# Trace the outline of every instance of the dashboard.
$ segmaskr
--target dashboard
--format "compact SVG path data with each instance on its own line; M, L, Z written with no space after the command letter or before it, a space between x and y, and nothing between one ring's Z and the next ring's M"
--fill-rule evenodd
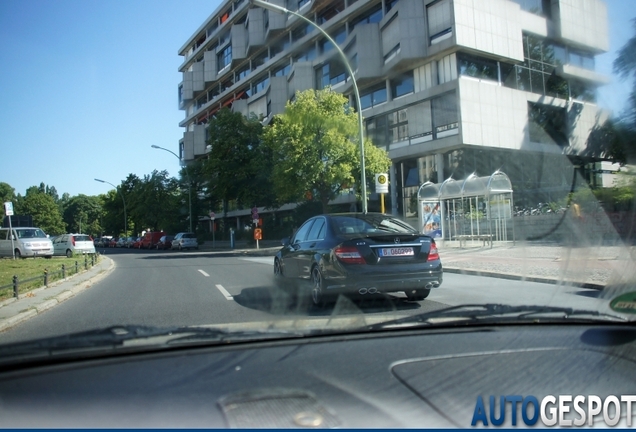
M475 417L480 396L488 406L490 396L518 395L535 397L540 400L548 395L596 395L602 399L612 395L636 395L636 329L629 325L543 324L482 326L478 325L321 336L119 353L115 350L98 351L82 359L51 356L47 362L17 363L0 371L0 425L4 428L146 427L231 428L468 428ZM510 425L513 418L510 405L506 405L504 425ZM620 414L620 426L632 419L624 408ZM595 424L603 426L601 414L594 419ZM564 416L576 418L576 412L572 410ZM485 418L491 419L490 408L486 407Z

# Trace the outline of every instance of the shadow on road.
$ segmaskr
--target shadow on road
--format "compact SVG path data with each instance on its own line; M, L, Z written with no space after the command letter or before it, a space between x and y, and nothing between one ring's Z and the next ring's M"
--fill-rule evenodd
M241 306L279 316L290 315L319 316L337 316L363 313L368 314L383 314L388 312L410 310L422 308L418 302L410 302L396 295L386 294L376 294L363 296L359 295L340 295L321 307L313 305L310 296L309 289L297 291L279 288L274 285L244 288L239 295L234 296L234 300Z

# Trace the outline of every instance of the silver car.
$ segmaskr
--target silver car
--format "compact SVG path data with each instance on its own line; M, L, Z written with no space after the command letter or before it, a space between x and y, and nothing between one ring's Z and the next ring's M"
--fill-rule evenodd
M171 249L176 249L180 250L187 249L198 249L198 242L195 233L185 232L181 232L176 235L173 239Z
M91 237L86 234L64 234L53 239L54 255L71 257L77 254L93 254L96 252L94 243Z

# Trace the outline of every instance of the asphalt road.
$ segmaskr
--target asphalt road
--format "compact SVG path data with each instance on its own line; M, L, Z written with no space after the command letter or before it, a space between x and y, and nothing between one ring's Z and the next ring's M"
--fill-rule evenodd
M110 275L87 290L44 313L1 334L0 344L124 324L134 324L163 327L239 323L266 328L267 324L287 320L293 323L322 320L327 324L336 316L352 320L352 326L385 318L389 319L467 303L546 304L584 308L598 308L598 291L578 288L447 273L441 287L433 291L427 300L420 302L408 302L402 293L340 299L332 308L318 309L301 300L293 301L274 287L272 271L273 257L253 257L217 256L197 251L187 252L110 250L106 254L116 262L116 268Z

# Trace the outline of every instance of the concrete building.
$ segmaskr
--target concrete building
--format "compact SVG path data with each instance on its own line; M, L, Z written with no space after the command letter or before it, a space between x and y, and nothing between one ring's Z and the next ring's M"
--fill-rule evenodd
M390 171L392 211L409 218L417 211L414 197L423 181L441 182L448 178L461 179L474 172L482 177L500 169L510 177L517 199L532 203L554 200L571 189L573 165L583 174L598 160L586 156L587 136L608 117L595 104L596 88L608 80L594 70L594 56L609 50L607 12L603 0L269 0L312 19L331 35L348 57L360 90L366 133L378 147L386 149L393 163ZM252 6L248 0L225 0L181 47L183 81L179 85L179 106L185 113L180 153L186 161L206 156L206 123L221 107L230 106L234 111L261 116L267 121L284 110L285 103L299 90L329 86L353 99L353 86L336 50L318 31L300 19Z

